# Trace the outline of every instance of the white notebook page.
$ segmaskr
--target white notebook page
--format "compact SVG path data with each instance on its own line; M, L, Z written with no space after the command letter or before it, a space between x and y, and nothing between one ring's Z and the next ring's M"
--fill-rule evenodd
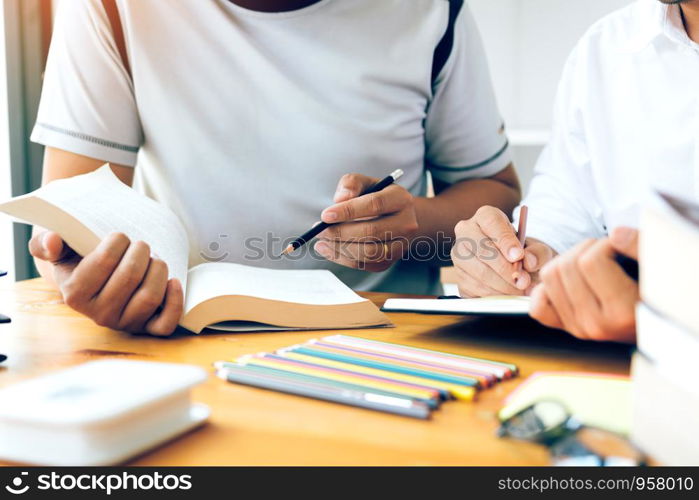
M189 284L185 304L185 313L204 301L220 296L233 295L247 296L279 301L315 305L331 305L357 303L364 300L329 271L325 270L276 270L253 267L230 263L207 263L196 266L189 271Z
M477 315L481 314L504 315L527 315L530 307L530 297L485 297L487 298L463 299L388 299L383 306L383 311L407 311L441 313L468 314Z

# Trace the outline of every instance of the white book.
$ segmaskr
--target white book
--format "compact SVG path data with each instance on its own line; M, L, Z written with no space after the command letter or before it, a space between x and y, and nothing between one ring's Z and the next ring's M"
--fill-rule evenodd
M515 296L497 296L493 297L456 299L452 298L442 299L388 299L381 310L388 312L414 312L430 314L445 314L491 316L525 316L529 314L530 306L530 298Z
M689 392L696 394L699 398L699 387L696 383L696 363L699 358L699 337L653 310L648 306L642 303L637 306L636 316L637 328L637 346L639 351L655 365L657 370L661 372L669 379Z
M21 222L37 225L56 232L80 255L84 256L94 250L102 239L112 232L123 232L133 241L143 241L149 244L153 253L167 263L171 278L179 278L185 291L185 305L180 325L198 334L207 327L230 331L289 329L341 329L391 325L389 319L371 302L358 295L327 270L273 270L230 263L205 263L188 269L189 242L183 225L171 210L122 183L106 165L91 173L54 181L31 193L0 203L0 210Z
M676 379L670 377L647 358L638 353L634 355L632 366L632 414L631 439L641 450L660 463L671 466L699 466L699 433L697 429L699 410L699 396L695 393L691 393L676 384Z

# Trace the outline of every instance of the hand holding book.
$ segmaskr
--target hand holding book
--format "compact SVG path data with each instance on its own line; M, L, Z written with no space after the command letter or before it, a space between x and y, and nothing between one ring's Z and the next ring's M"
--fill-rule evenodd
M54 262L57 282L67 304L102 325L116 329L162 335L171 334L178 324L196 333L208 327L239 332L243 321L245 330L358 328L390 325L390 321L369 301L361 298L328 271L285 270L277 271L228 263L205 263L188 269L189 242L184 227L176 215L166 207L126 186L106 165L93 172L51 182L37 191L0 203L0 210L20 221L33 224L53 231L34 236L31 247L34 256Z
M43 231L34 235L29 244L30 253L35 258L47 261L53 265L55 282L63 296L65 303L75 310L91 318L100 326L137 333L146 333L158 336L169 335L176 328L183 309L183 290L178 278L168 279L168 268L165 262L151 255L150 247L142 241L132 242L124 233L112 233L102 240L97 247L83 258L67 245L56 232Z

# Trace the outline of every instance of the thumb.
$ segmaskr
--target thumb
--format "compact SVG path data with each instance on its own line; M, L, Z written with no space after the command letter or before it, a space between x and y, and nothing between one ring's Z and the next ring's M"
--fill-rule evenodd
M49 231L44 231L34 235L29 242L29 250L32 256L38 259L54 263L60 262L73 252L63 241L61 237L57 233Z
M377 180L377 179L363 175L362 174L345 174L340 180L336 189L333 200L335 203L339 203L358 197L364 191L373 185Z
M618 227L613 229L610 235L610 241L613 248L619 253L638 261L638 230L627 227Z

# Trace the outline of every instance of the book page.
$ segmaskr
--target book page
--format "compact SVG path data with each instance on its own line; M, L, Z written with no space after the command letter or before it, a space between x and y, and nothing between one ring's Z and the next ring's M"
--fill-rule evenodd
M276 270L253 267L230 263L204 263L189 270L189 283L185 303L185 314L198 304L215 297L231 295L247 296L277 301L315 305L332 305L358 303L365 300L354 292L329 271L323 270Z
M133 241L144 241L150 245L152 253L167 263L170 277L179 279L186 288L188 257L188 242L185 230L173 212L166 207L143 195L121 182L114 174L109 166L105 165L94 172L65 179L56 180L31 193L0 204L0 210L22 221L56 231L70 244L75 241L75 250L82 255L89 253L104 237L113 232L123 232ZM52 209L55 213L49 214Z

